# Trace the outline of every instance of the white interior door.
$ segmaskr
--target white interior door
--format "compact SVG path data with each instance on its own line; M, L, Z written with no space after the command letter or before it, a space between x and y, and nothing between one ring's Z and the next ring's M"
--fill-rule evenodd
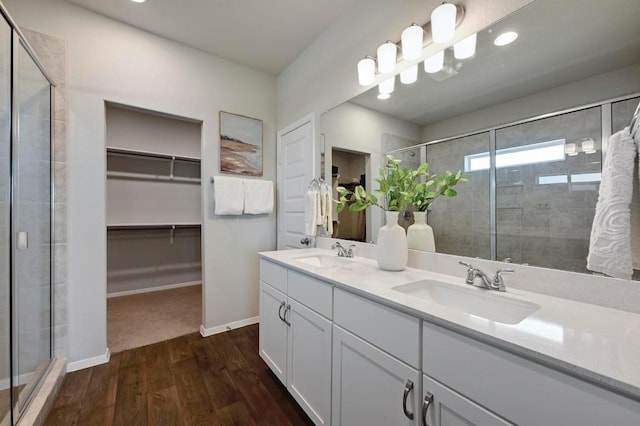
M305 248L309 246L302 241L307 237L304 233L304 197L308 185L314 175L314 123L313 116L311 115L278 132L278 180L279 184L278 201L278 249Z

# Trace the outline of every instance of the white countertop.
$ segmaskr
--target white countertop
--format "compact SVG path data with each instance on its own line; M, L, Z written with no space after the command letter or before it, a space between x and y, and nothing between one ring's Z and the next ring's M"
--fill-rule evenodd
M315 255L336 256L334 251L314 249L261 252L260 256L299 271L315 275L342 288L367 297L431 322L559 369L636 398L640 399L640 315L628 312L515 289L507 289L506 293L491 291L492 296L528 301L538 304L541 308L517 324L504 324L482 318L391 289L396 286L424 279L433 279L457 285L472 291L485 292L489 290L472 288L464 283L465 271L455 271L460 276L450 276L412 268L397 272L382 271L375 260L355 257L354 262L335 268L314 267L295 259Z

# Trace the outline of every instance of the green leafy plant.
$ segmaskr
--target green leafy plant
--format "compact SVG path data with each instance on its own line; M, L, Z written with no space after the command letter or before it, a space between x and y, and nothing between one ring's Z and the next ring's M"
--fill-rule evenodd
M341 211L348 205L351 212L361 211L372 206L376 206L386 211L402 211L414 204L419 211L426 211L436 197L442 196L453 197L458 193L451 188L459 182L467 181L459 170L457 174L449 173L429 175L428 163L423 163L416 170L409 167L400 168L401 161L388 154L386 165L379 169L380 178L375 180L379 183L379 189L375 192L378 196L366 192L362 186L357 186L353 192L343 187L338 187L339 198L337 202L337 212ZM386 207L379 202L378 195L386 200ZM418 177L425 176L425 182L417 182Z
M449 171L441 174L428 175L428 164L425 162L426 168L426 180L424 183L420 182L414 184L412 203L418 211L427 211L434 200L440 196L451 197L455 197L458 193L452 188L460 182L464 182L468 181L460 170L455 174Z

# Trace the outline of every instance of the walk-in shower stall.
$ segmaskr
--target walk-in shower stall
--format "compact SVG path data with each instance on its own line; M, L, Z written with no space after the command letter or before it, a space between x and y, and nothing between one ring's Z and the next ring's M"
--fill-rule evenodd
M0 18L0 426L16 424L52 362L52 291L53 262L52 241L53 220L52 131L51 133L53 86L45 71L39 64L28 44L3 9Z

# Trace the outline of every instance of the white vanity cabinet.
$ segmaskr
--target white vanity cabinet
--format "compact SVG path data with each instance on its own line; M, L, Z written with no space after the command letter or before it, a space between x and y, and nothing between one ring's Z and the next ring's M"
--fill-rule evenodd
M333 426L386 425L418 425L421 376L419 365L419 319L341 290L335 289L334 296L333 368L332 403L332 422Z
M423 395L428 392L434 396L434 403L427 411L427 425L490 424L515 424L523 426L554 425L622 425L640 425L640 402L636 401L572 376L425 321L423 325L423 370L424 374ZM449 422L442 421L445 416L456 420ZM467 423L460 421L455 417L466 419Z
M260 261L260 323L259 352L264 361L281 381L311 419L318 425L330 425L331 409L331 381L332 307L333 289L331 285L264 260Z
M420 410L420 426L467 426L471 425L494 426L504 426L512 424L492 413L486 409L427 376L423 374L423 398Z

